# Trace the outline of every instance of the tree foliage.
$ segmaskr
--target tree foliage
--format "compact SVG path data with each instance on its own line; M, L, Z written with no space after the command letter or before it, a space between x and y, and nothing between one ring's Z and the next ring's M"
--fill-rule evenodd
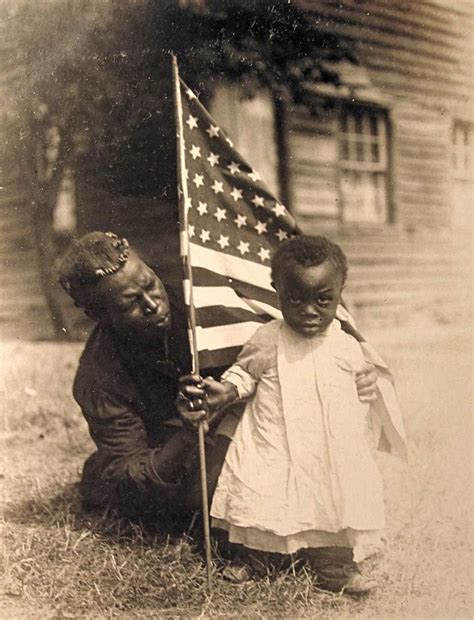
M52 267L56 255L55 240L52 230L53 213L61 183L67 170L112 194L175 198L175 136L170 54L177 54L182 76L206 100L211 97L214 83L222 79L239 81L246 96L251 97L259 87L270 88L275 97L314 106L305 85L317 82L337 82L338 75L331 71L326 61L348 59L355 62L353 55L335 36L319 32L309 17L285 0L43 0L5 0L0 8L2 12L0 44L5 60L0 78L2 88L3 120L7 119L23 181L29 188L45 293L59 334L64 324L54 288L56 279Z
M113 0L44 0L40 3L24 0L12 4L8 20L18 62L23 72L22 87L17 94L15 103L26 124L46 134L46 146L51 127L55 127L59 162L81 159L90 174L101 172L103 180L115 185L118 191L154 194L164 191L174 177L172 152L174 145L173 114L169 53L177 54L183 76L205 98L211 96L213 83L223 78L239 81L249 97L261 86L269 87L278 97L287 97L297 102L310 103L305 84L322 81L337 82L337 77L324 61L346 58L355 61L351 52L335 36L319 32L307 15L282 0L264 1L227 0L200 2L200 10L173 0L144 0L132 2Z
M287 1L275 0L270 2L254 1L207 2L208 9L202 11L197 18L193 11L183 11L172 20L185 35L177 40L180 49L186 57L186 64L190 75L198 76L200 89L205 91L213 80L224 78L242 82L250 97L259 86L269 87L274 93L287 95L295 102L307 101L305 84L317 82L338 82L338 75L329 69L325 62L344 60L357 61L352 51L335 35L320 31L309 15L296 8Z

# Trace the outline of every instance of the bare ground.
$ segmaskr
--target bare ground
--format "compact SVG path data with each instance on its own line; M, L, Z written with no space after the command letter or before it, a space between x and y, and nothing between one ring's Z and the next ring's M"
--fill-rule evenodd
M380 458L386 484L388 524L388 543L385 555L371 569L384 586L374 595L359 601L315 591L309 575L287 572L244 586L231 586L216 575L212 594L205 592L205 572L200 557L188 536L171 536L161 527L149 530L109 517L87 515L81 511L75 487L83 460L92 448L86 427L69 393L81 345L49 343L8 342L2 345L2 437L4 460L2 468L2 571L0 589L0 618L171 618L194 617L221 618L471 618L473 609L472 556L472 332L462 327L422 322L401 328L386 327L373 330L367 335L394 370L408 431L410 455L408 465L386 456Z

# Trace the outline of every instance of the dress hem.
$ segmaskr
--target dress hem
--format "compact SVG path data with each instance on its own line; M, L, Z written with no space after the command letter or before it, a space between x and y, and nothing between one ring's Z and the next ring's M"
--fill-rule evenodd
M250 527L241 527L230 523L223 519L212 517L212 526L228 532L230 543L241 544L252 549L289 555L295 553L301 549L324 547L344 547L353 549L354 561L359 562L376 553L382 551L385 543L383 530L367 530L363 531L347 528L338 532L328 532L320 530L309 530L286 536L281 536L272 532Z

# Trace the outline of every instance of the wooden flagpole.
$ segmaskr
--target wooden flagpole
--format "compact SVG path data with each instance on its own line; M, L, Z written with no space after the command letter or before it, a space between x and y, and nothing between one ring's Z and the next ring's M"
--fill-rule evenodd
M172 55L172 66L174 93L177 147L178 191L182 192L181 199L185 207L181 210L182 224L180 231L181 253L183 261L184 259L182 248L187 248L187 273L189 281L189 317L190 337L193 356L193 374L200 374L196 335L196 320L193 293L192 271L190 265L187 206L189 198L187 181L185 171L184 135L182 102L177 59L175 55ZM200 477L202 497L202 512L208 587L211 587L212 579L211 546L206 464L205 449L205 439L204 422L200 421L198 425L199 457L200 465Z

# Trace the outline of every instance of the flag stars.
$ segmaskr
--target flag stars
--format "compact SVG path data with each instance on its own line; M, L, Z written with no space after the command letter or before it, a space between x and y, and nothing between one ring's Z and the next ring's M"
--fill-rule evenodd
M191 150L190 148L190 153L193 159L194 160L201 157L201 151L200 147L196 146L197 145L192 145Z
M227 167L231 174L233 175L239 172L240 172L240 168L239 164L233 161L227 166Z
M263 197L258 195L254 195L254 198L250 201L257 207L264 207L264 199Z
M190 130L191 130L198 127L198 119L190 114L188 117L187 121L186 119L186 124L188 125Z
M288 239L288 233L285 231L281 229L279 229L277 233L275 233L278 238L280 242L286 239Z
M275 214L277 217L285 215L287 213L286 209L282 204L278 203L276 203L272 210Z
M220 222L223 220L227 219L226 212L226 210L218 207L215 212L214 215L218 222Z
M261 180L261 177L257 171L252 170L248 175L252 180L254 182Z
M207 160L212 168L214 165L218 165L219 163L220 156L212 152L210 152L210 154L207 158Z
M228 236L220 235L220 237L218 241L217 242L221 249L222 250L223 250L227 247L229 247L229 238Z
M197 97L193 91L191 89L187 88L185 92L189 100L193 100L198 98Z
M194 177L193 182L195 184L196 188L198 188L204 185L204 176L196 173Z
M254 227L258 234L259 235L263 234L264 232L268 232L267 228L267 224L266 222L258 221L256 225Z
M237 201L243 198L243 194L242 190L233 187L232 193L231 191L230 194L234 200L235 201Z
M187 197L185 200L185 205L186 211L189 211L192 207L192 201L190 197Z
M195 235L195 226L193 225L189 225L188 228L188 234L189 238L193 238Z
M197 210L201 216L209 212L208 211L207 203L199 201L199 206L198 204Z
M239 251L242 256L249 252L249 244L248 242L240 241L239 245L237 246L237 250Z
M210 138L217 137L218 137L220 129L218 126L215 126L211 124L209 128L205 130L208 134Z
M234 221L239 229L242 227L247 225L247 216L246 216L239 214L238 214L236 219Z
M211 187L215 194L223 193L224 189L223 188L223 183L216 180L215 180L212 186Z
M231 148L233 148L233 145L234 147L232 140L231 142L230 138L226 137L225 139L227 143L228 143Z
M260 257L261 262L263 262L266 260L270 260L270 251L266 248L261 247L258 253L259 259Z
M210 241L210 233L208 230L202 229L200 234L199 236L203 244L209 241Z

